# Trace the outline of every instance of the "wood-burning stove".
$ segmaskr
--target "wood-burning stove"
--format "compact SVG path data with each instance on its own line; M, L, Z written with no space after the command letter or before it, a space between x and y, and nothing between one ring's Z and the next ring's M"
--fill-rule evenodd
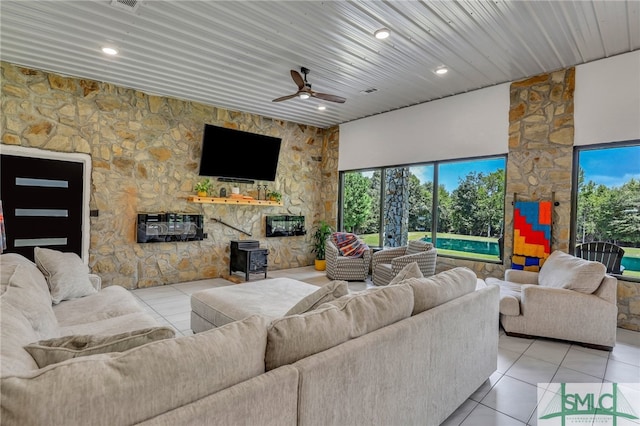
M267 278L267 263L268 250L259 247L259 242L255 240L232 240L230 250L230 275L237 271L245 272L245 280L249 282L249 277L251 273L264 273L265 278Z

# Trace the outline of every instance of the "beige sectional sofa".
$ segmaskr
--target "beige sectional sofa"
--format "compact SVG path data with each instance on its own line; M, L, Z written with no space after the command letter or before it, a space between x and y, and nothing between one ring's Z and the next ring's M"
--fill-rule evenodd
M37 365L23 346L49 337L39 331L38 322L12 295L17 290L39 291L43 299L43 278L31 262L2 255L2 333L1 420L3 425L136 425L378 425L403 424L438 425L481 385L497 367L499 288L478 283L472 271L461 267L432 277L345 296L303 314L287 316L273 320L257 315L191 336L161 339L120 352L110 352L74 358L43 367ZM143 329L152 325L140 308L132 313L134 299L126 290L109 287L90 296L58 303L53 310L59 320L57 336L67 331L86 333L92 323L107 334L141 325ZM96 301L109 299L116 305L129 307L126 313L120 308L110 311ZM80 321L83 302L87 304L84 325Z

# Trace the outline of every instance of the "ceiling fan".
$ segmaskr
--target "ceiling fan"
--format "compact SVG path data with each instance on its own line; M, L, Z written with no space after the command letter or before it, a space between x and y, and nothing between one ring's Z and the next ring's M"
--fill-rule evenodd
M299 97L302 99L308 99L309 97L313 97L328 101L340 103L344 103L346 99L342 97L334 95L316 92L311 89L311 84L307 82L307 75L311 71L305 67L301 67L301 71L304 75L304 80L297 70L289 70L292 78L298 87L298 91L294 94L288 95L272 100L272 102L278 102L290 99L295 97Z

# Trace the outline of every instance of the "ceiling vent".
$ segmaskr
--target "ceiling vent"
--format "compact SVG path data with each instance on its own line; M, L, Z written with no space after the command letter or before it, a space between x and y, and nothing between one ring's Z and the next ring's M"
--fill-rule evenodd
M141 1L139 0L112 0L111 5L117 8L118 8L132 12L138 11L137 10L140 5Z
M379 90L376 88L370 88L368 89L367 89L360 91L360 93L365 95L373 93Z

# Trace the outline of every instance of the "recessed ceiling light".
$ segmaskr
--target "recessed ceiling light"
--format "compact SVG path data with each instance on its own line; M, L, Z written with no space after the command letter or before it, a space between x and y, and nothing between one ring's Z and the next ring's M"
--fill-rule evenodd
M435 73L439 75L443 75L447 73L449 69L443 66L438 68L435 71Z
M326 110L326 106L324 105L319 105L317 108L317 109L322 111Z
M374 36L378 39L385 39L390 36L390 30L386 28L380 28L374 32Z
M120 52L115 47L109 46L105 46L101 48L102 52L108 55L116 55Z
M304 92L303 92L299 94L299 98L305 100L310 98L310 95L308 93Z

